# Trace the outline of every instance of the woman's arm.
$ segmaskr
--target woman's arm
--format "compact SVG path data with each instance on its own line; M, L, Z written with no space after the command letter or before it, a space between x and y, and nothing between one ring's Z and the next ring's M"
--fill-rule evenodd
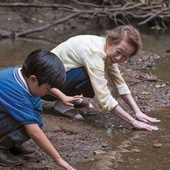
M118 65L113 65L111 68L110 66L108 70L107 70L110 80L112 84L110 85L114 86L114 85L116 86L120 96L122 97L125 102L129 105L136 115L137 119L144 122L159 122L161 121L155 118L150 117L145 114L141 112L140 108L138 107L131 94L130 91L123 78L121 75L120 71L118 67Z
M57 164L62 167L66 170L75 170L74 168L70 166L67 162L63 160L57 151L53 146L44 133L39 127L37 124L33 124L29 125L25 125L25 127L27 131L27 132L34 142L43 150L53 159L56 163Z
M70 106L74 106L75 101L83 97L81 95L71 96L67 96L62 92L58 89L56 88L52 88L50 91L50 95L51 95L61 100L65 105Z
M158 130L158 127L157 126L153 126L143 122L141 122L137 120L136 120L126 112L118 105L112 109L111 112L112 113L118 117L122 119L130 124L135 128L137 129L141 129L150 131L154 130Z
M134 112L135 114L138 119L139 120L145 122L159 122L161 121L156 118L153 118L146 115L147 114L142 113L140 109L133 98L131 94L126 94L128 95L121 95L122 99L129 105Z

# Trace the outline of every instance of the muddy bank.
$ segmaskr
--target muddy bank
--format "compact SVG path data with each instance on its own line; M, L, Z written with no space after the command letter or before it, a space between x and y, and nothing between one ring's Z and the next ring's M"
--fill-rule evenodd
M42 101L43 103L44 111L42 115L44 122L44 130L46 134L65 160L66 160L76 168L81 166L80 163L83 162L85 163L90 160L92 161L98 150L101 151L108 151L113 150L110 153L115 160L110 162L116 167L117 163L121 159L117 154L116 156L113 148L122 141L121 135L124 131L130 133L135 133L131 126L121 121L109 113L100 110L94 97L91 102L98 108L94 111L80 110L86 119L83 121L74 121L55 113L53 109L53 102L48 102ZM156 54L149 51L142 51L139 55L131 59L129 63L121 67L123 76L130 88L135 99L142 111L151 114L149 111L164 107L169 105L170 91L169 82L157 78L149 69L155 65L155 61L163 56L165 54ZM28 9L15 9L11 10L6 8L1 8L0 13L2 17L0 18L1 24L1 29L18 30L22 30L33 27L42 26L43 23L38 20L43 18L43 22L48 22L49 18L55 18L52 12L46 9L40 12L35 10L31 11ZM93 24L96 22L86 22L83 20L79 21L73 19L65 24L61 24L49 30L42 33L38 33L31 37L36 37L45 38L56 43L63 41L71 36L86 33L86 34L90 33L91 34L98 29L100 34L107 26L108 22L106 21L101 24ZM25 156L21 155L21 156L26 162L23 166L13 167L0 167L1 170L49 170L58 169L53 162L41 149L37 148L37 152L34 154ZM109 143L106 136L113 124L116 132L110 136L114 139ZM120 98L118 100L120 104L129 114L133 114L129 108L124 103ZM33 142L29 142L28 145L36 146ZM95 170L100 169L95 167L93 169ZM156 116L153 112L151 116ZM116 136L118 133L120 137ZM116 145L113 145L112 141ZM101 170L107 170L106 168ZM86 167L84 163L84 168Z
M124 132L128 133L129 138L134 131L131 126L115 117L109 113L101 111L98 107L96 100L91 98L92 103L97 107L96 111L80 110L86 119L83 121L74 121L60 115L54 112L53 107L54 102L48 102L42 101L43 103L44 111L42 115L45 124L44 130L46 134L65 160L66 159L69 162L75 167L80 167L80 163L84 162L84 168L86 167L85 162L89 161L94 159L95 155L102 152L107 152L107 155L112 148L111 154L114 158L114 162L112 159L112 167L116 167L119 169L118 163L120 158L114 151L114 146L115 148L122 142ZM155 63L155 59L161 57L157 54L154 54L150 52L146 52L142 51L138 57L134 57L132 61L122 67L121 68L124 77L132 92L134 97L142 110L150 114L148 111L153 110L164 107L169 105L169 82L163 80L159 80L157 77L147 70L149 68ZM47 169L50 170L54 169L58 169L53 162L41 149L37 148L37 152L34 154L26 156L21 156L26 162L23 166L15 167L1 167L2 170L7 170L18 169L24 170L36 169L43 170ZM133 114L131 111L124 103L120 98L119 100L118 100L120 104L128 113ZM109 131L114 125L114 133L110 133L112 140L109 142L107 135ZM27 144L35 145L33 142ZM153 112L151 116L156 116ZM145 73L141 70L145 69ZM146 138L144 134L143 140ZM122 154L123 157L127 154ZM144 132L139 132L139 134Z

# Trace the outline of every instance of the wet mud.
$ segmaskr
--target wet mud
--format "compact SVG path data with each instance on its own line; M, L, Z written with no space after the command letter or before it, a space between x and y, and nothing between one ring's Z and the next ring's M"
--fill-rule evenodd
M160 59L165 55L153 53L149 51L142 51L139 55L133 58L125 65L120 68L125 79L135 99L142 111L151 116L156 117L162 121L158 124L159 130L153 132L139 131L134 129L128 124L124 122L107 112L103 112L98 105L96 99L90 99L96 107L95 111L83 110L79 110L86 119L83 121L76 121L69 119L54 112L53 107L54 102L48 102L42 101L44 110L42 115L44 122L44 131L52 143L59 152L63 158L69 162L74 167L78 170L125 170L123 169L132 170L170 170L170 163L169 159L170 155L170 146L169 142L170 138L169 126L170 112L169 104L170 98L170 82L161 78L156 77L151 70L155 65L156 60ZM43 16L44 23L48 23L50 17L53 18L54 12L48 10L48 18L47 15L47 11L43 10L43 14L39 11L34 10L30 11L27 9L16 10L4 9L1 8L0 14L1 27L5 30L11 29L25 30L28 28L37 27L43 24L31 20L32 17L36 18L40 18ZM43 33L38 33L32 37L42 36L42 35L48 39L53 40L56 44L71 36L84 33L92 33L97 28L92 23L86 22L77 24L77 20L73 19L66 24L67 25L61 24ZM33 141L29 141L28 144L36 147L38 149L36 153L29 155L20 155L25 161L25 165L14 167L0 167L1 170L60 170L62 169L55 165L53 160L37 147ZM118 100L120 104L129 114L133 115L130 109L124 103L120 98ZM18 48L18 53L22 54L22 48ZM1 69L9 66L5 64L6 65L0 66ZM15 57L10 59L15 61ZM70 23L72 27L68 27ZM102 24L102 29L104 29Z

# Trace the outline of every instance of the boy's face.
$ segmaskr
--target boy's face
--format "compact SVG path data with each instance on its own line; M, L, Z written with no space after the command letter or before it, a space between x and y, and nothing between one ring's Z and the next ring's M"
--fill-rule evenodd
M28 79L28 86L31 94L35 97L41 97L49 93L51 88L51 86L47 83L41 84L41 86L39 86L38 81L36 77L37 76L31 75Z

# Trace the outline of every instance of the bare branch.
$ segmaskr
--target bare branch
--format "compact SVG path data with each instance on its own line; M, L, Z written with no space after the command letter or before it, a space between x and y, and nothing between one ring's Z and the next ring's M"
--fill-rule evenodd
M55 21L51 24L48 24L42 27L37 28L33 29L30 29L19 33L15 33L15 37L23 36L28 34L42 31L46 30L51 27L55 25L59 24L68 20L74 17L75 17L81 13L82 12L78 12L76 13L75 13L60 19Z
M135 19L139 21L138 26L146 24L148 22L152 21L155 19L160 19L161 17L160 25L165 28L169 28L166 25L170 18L170 5L169 0L143 0L137 1L141 3L138 3L130 0L127 2L126 0L119 2L121 1L107 0L108 4L106 5L105 1L101 1L101 5L96 4L92 3L83 2L76 0L71 0L72 3L73 1L73 6L63 4L59 4L37 3L0 3L0 8L3 7L9 7L7 8L13 7L17 8L17 7L30 8L34 7L35 8L54 8L61 9L68 12L68 16L64 16L63 18L57 20L50 24L45 25L41 27L26 30L18 32L17 30L13 32L6 31L4 30L0 30L0 37L12 37L14 38L24 36L28 34L29 34L46 30L55 25L68 21L69 19L77 17L81 15L86 17L86 19L90 19L96 17L101 18L103 17L111 19L116 25L123 24L130 24L131 20ZM80 9L75 8L74 5L77 3ZM88 5L88 10L86 9L87 7ZM159 23L154 23L157 24Z
M68 5L58 4L50 4L42 3L44 4L40 3L42 4L28 3L0 3L0 7L29 7L44 8L64 8L72 10L74 10L74 8Z
M170 9L168 8L169 9L164 9L154 14L145 20L137 24L138 25L140 25L144 24L148 22L160 14Z

